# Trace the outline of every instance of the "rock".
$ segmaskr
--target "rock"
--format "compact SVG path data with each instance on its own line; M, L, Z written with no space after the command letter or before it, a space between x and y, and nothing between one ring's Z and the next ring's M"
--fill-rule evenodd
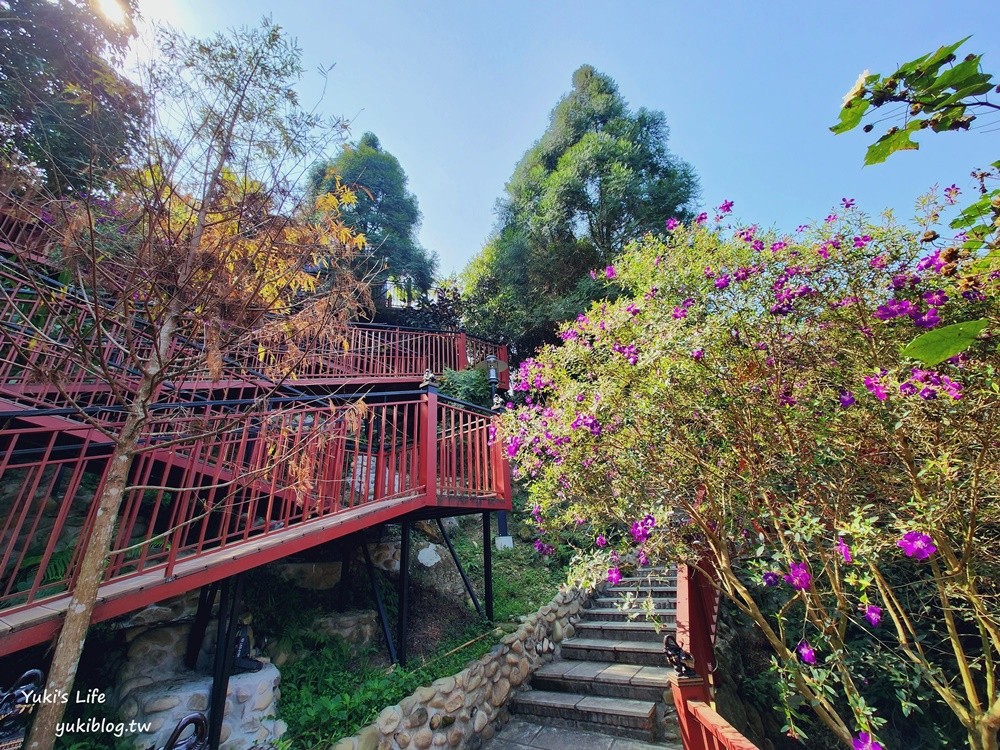
M504 704L510 692L510 682L506 679L502 678L494 684L493 695L491 701L493 706L499 706Z
M463 705L465 696L460 692L455 692L446 701L443 707L448 713L453 713L459 710Z
M420 550L417 555L417 559L419 563L428 568L432 567L441 561L442 557L439 550L443 549L437 545L432 543Z
M414 746L420 750L425 750L430 747L433 739L433 732L427 727L423 727L416 732L413 736L412 742Z
M379 715L376 721L376 725L381 733L388 735L394 732L397 728L402 720L402 714L398 706L392 706L383 710Z
M376 750L378 742L378 734L375 726L369 725L363 729L358 733L356 746L357 750Z
M209 697L207 693L195 693L188 699L187 708L193 711L205 711L208 709L209 701Z
M419 705L407 719L407 727L412 728L420 727L426 724L428 717L428 712L426 708Z
M431 687L441 693L449 693L455 689L456 681L454 676L447 677L444 677L437 680L432 683Z
M263 692L259 692L251 708L255 711L261 711L270 706L273 702L273 689L265 685L268 689Z
M322 563L281 563L273 566L276 573L283 579L300 588L311 590L330 590L340 582L342 573L342 564L338 562L324 562Z
M496 730L493 724L489 722L483 729L481 735L483 740L486 741L490 740L494 735Z
M476 735L479 735L488 722L489 718L485 710L480 710L476 712L473 722L473 728Z
M435 714L430 718L429 725L432 730L436 730L440 728L442 724L442 718L441 714Z
M180 698L173 696L163 696L152 700L145 704L143 708L146 714L170 710L180 704Z
M450 747L455 748L459 747L462 743L464 739L464 733L457 727L450 730L447 735L448 743Z
M119 711L121 718L127 721L134 719L138 714L139 707L137 702L134 698L129 698L121 704Z
M561 622L557 621L553 626L552 635L553 640L558 643L562 641L564 636L563 633L563 626Z
M334 746L333 745L333 750L355 750L355 744L353 738L346 738L341 740Z

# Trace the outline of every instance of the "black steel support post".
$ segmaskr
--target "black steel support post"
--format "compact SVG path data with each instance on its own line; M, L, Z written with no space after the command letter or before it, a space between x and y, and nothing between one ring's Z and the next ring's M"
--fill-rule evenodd
M210 701L208 746L210 750L219 750L229 679L233 665L238 613L243 584L243 574L239 574L221 583L222 594L220 602L212 687Z
M197 660L211 616L211 612L219 589L219 583L216 582L200 588L198 606L193 624L189 632L185 662L187 668L193 670L197 668Z
M435 520L450 553L456 565L466 589L480 617L484 616L483 610L470 581L457 555L452 543L445 530L442 522L440 518Z
M409 568L410 546L410 522L404 520L401 524L401 536L398 619L397 636L399 664L404 667L406 663L406 649L409 611Z
M375 571L366 542L362 541L362 548L368 574L384 637L389 654L391 663L398 663L398 659L395 645L393 641L388 615L377 583Z
M492 572L492 554L490 513L483 513L483 544L484 566L484 592L486 615L487 619L491 621L494 619L494 606Z
M340 551L340 560L341 564L340 579L337 589L337 608L341 610L346 609L347 601L347 583L350 579L349 571L351 559L355 550L354 537L350 536L341 540ZM362 545L367 553L367 545L362 541Z

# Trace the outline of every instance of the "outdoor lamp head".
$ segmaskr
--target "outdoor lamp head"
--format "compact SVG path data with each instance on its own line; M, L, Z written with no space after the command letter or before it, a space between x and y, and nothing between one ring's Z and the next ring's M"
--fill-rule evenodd
M488 382L493 383L499 382L498 365L498 358L494 355L489 355L486 357L487 377Z

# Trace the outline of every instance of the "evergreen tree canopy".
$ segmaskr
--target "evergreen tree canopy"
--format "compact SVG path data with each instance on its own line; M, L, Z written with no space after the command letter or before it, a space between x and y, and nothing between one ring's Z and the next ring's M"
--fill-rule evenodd
M407 177L397 158L382 148L378 138L370 132L363 134L358 143L345 145L336 159L316 164L309 176L310 191L317 195L331 191L338 178L353 189L357 196L357 204L343 207L343 220L350 227L367 238L369 257L361 272L379 282L389 279L412 294L426 292L432 284L436 265L436 257L418 244L416 234L421 218L416 197L407 190Z
M523 357L554 334L556 323L581 311L596 293L588 272L611 263L630 239L660 229L667 218L691 219L690 209L698 194L697 176L689 164L669 153L665 114L643 108L631 112L612 78L585 64L573 74L573 89L558 102L551 115L548 129L520 160L499 203L499 229L463 274L470 309L469 325L480 334L505 337Z

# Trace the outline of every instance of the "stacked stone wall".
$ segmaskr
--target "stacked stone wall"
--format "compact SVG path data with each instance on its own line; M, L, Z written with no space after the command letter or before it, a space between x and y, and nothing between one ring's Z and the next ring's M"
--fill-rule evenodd
M475 750L509 720L508 704L539 667L559 656L562 640L573 635L582 610L592 595L594 590L575 587L561 589L551 603L524 619L519 628L505 637L488 653L468 665L459 674L439 679L398 703L383 710L374 723L355 735L339 741L332 750L425 750L429 748L465 748Z

